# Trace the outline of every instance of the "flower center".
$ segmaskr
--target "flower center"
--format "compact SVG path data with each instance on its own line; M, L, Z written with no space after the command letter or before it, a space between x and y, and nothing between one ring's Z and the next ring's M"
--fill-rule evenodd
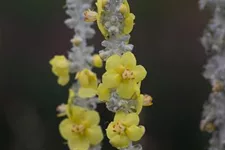
M125 79L126 79L130 80L135 78L135 76L133 72L134 71L131 71L127 69L126 68L122 74L122 78Z
M74 124L72 127L71 131L75 133L82 134L84 133L85 127L82 125L80 125Z
M113 125L113 132L115 132L119 134L123 134L126 128L125 127L121 122L117 122L117 123Z

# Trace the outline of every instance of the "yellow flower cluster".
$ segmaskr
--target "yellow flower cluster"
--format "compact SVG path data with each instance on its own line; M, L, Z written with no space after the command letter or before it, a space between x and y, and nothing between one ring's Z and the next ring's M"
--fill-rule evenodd
M90 146L98 145L103 139L103 134L101 128L98 124L99 124L100 120L99 114L96 111L88 110L84 108L77 106L73 105L67 106L68 111L67 112L67 117L69 117L65 119L60 123L59 128L60 133L65 140L67 140L68 145L71 150L88 150Z
M110 57L106 60L106 65L105 67L106 71L102 77L102 83L98 87L98 93L99 99L105 102L109 101L112 91L116 91L120 98L128 100L135 99L137 100L136 109L136 113L131 113L117 112L113 122L111 122L106 130L107 132L107 136L110 140L111 145L119 149L127 147L132 141L136 141L140 140L144 133L146 129L142 126L137 126L139 123L139 117L138 115L141 111L143 106L152 106L152 96L140 94L140 89L141 81L147 76L147 72L143 66L136 64L136 59L132 52L127 52L120 56L115 54Z
M139 117L138 115L141 111L143 106L152 106L152 97L148 95L141 94L140 89L141 84L142 80L147 76L147 72L143 66L136 64L136 59L133 53L129 52L125 52L122 56L115 54L109 57L106 61L105 72L102 77L102 82L98 86L97 93L99 100L105 102L109 102L112 95L112 92L116 92L119 97L124 100L136 100L136 113L125 113L120 111L116 113L115 117L113 122L111 122L106 130L107 135L110 140L110 143L115 147L119 149L128 147L131 142L140 140L144 133L146 129L142 126L138 126L139 122ZM97 20L97 24L99 29L105 38L110 38L109 32L105 26L104 17L109 13L106 6L109 2L108 0L97 0L96 4L97 6L97 13L89 10L84 13L85 21L90 22ZM124 35L128 34L132 31L134 24L135 15L130 12L130 8L127 0L123 0L122 4L120 5L119 12L123 15L122 27L122 31L120 31L120 34Z
M108 102L110 98L111 94L112 91L116 91L120 98L128 100L133 99L133 100L137 100L136 111L138 115L141 111L143 106L151 106L152 104L152 100L151 96L147 95L144 95L140 94L140 89L141 81L146 77L147 73L146 69L141 65L136 65L136 59L132 52L127 52L120 56L115 54L110 57L106 60L106 67L105 65L106 71L102 77L102 82L98 87L97 93L99 100L103 101L104 102Z
M69 67L70 63L69 60L67 60L65 56L61 55L57 55L53 57L49 62L52 67L52 71L58 78L59 79L57 81L59 85L65 86L69 81ZM95 74L89 70L87 69L85 69L80 72L78 72L75 78L79 80L83 86L83 87L87 88L87 86L90 87L86 84L92 84L89 86L93 87L93 89L96 89L97 87L97 78ZM99 55L95 54L92 58L92 65L98 68L100 68L104 65L103 64L102 60ZM87 96L83 96L85 95L81 94L81 97L92 97L94 94L90 94L90 91L88 95L87 93ZM92 82L91 83L89 82L89 78ZM82 88L80 94L83 90ZM93 95L91 96L89 95ZM95 81L92 81L93 80Z
M75 79L77 79L80 85L79 92L78 90L78 95L82 98L88 98L93 97L96 95L97 91L97 87L98 81L97 83L97 78L96 74L91 71L87 69L83 69L83 70L77 73ZM62 85L62 86L66 85L69 81L69 61L64 57L66 56L55 56L54 58L50 60L50 64L52 65L52 71L57 77L58 75L58 84ZM101 58L97 55L92 56L94 57L93 62L94 62L96 66L102 66L102 62Z
M127 106L132 108L132 113L127 113L131 111L124 112L116 109L116 113L112 122L108 126L106 130L107 137L108 137L112 146L118 149L125 148L129 146L133 142L139 141L145 133L145 127L139 125L139 117L138 115L141 111L143 106L152 106L152 96L142 94L140 89L141 83L147 75L147 71L142 65L138 65L135 57L132 52L124 52L124 51L118 54L114 54L107 59L105 66L106 71L102 76L102 81L99 85L98 82L97 75L89 69L85 68L78 72L76 74L75 78L79 84L78 93L75 94L82 98L91 98L98 95L99 100L109 103L113 95L119 96L118 101L128 101L135 102L135 106L128 105ZM60 117L64 116L68 117L62 121L59 126L60 133L67 142L70 150L87 150L92 146L98 145L103 139L103 134L100 126L98 125L100 121L99 114L95 111L84 108L74 105L75 95L74 91L70 88L69 93L68 103L60 105L57 109L60 114L56 115ZM107 30L104 18L109 13L106 5L110 4L109 0L97 0L96 4L97 6L97 12L90 10L84 11L84 21L88 22L92 22L96 21L99 29L105 38L109 38L114 33ZM69 81L69 70L70 62L63 56L56 56L49 62L52 66L52 71L58 78L58 83L61 85L66 85ZM119 16L123 15L121 25L120 21L117 27L120 30L118 35L127 35L133 30L135 16L130 12L130 8L127 0L123 0L123 1L118 8L119 12ZM101 57L98 55L93 55L91 60L93 66L101 68L103 64ZM71 41L75 46L79 46L82 40L78 38L76 38ZM133 112L133 107L137 110Z
M102 79L102 83L98 88L98 93L100 100L102 100L107 101L109 98L111 89L116 89L117 94L122 98L125 99L132 99L134 96L137 97L140 95L140 89L139 85L141 81L145 78L147 73L144 67L140 65L136 65L136 59L134 55L130 52L125 52L122 56L116 55L116 54L108 58L106 62L106 73L103 74Z

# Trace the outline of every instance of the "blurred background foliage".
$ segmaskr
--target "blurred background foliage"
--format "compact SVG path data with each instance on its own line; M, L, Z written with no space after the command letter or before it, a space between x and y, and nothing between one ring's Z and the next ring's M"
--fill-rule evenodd
M151 94L154 99L154 105L149 108L145 108L142 113L142 122L147 128L146 135L142 142L144 150L202 150L207 148L208 134L201 133L199 129L199 124L201 117L202 105L207 98L211 87L201 74L203 70L202 66L206 63L206 56L204 50L199 41L203 31L210 17L210 11L200 11L198 8L198 0L130 0L132 11L136 15L135 28L132 33L132 37L131 41L135 46L134 52L137 57L138 63L144 65L148 71L148 75L143 84L142 92ZM56 77L51 73L51 69L48 61L56 54L67 54L67 50L71 48L70 39L73 35L73 31L69 29L64 25L64 21L67 17L63 8L65 4L65 0L0 0L0 68L1 72L0 85L1 90L0 111L1 121L0 125L1 133L0 145L2 150L66 150L66 147L58 132L58 125L61 119L56 118L56 114L55 109L57 105L66 101L68 92L68 87L60 87L56 82ZM105 109L104 105L100 105L99 110L101 114L103 127L107 126L108 121L112 120L112 114ZM94 44L97 50L102 49L100 44L103 39L98 30L95 38L90 40L90 44ZM104 145L104 150L112 149L109 145L106 138ZM103 70L96 70L100 76Z

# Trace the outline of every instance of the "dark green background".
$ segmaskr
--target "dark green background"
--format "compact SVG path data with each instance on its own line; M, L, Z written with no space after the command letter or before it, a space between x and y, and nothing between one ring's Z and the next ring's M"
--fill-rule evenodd
M135 46L134 52L137 57L138 63L144 65L148 71L148 75L143 84L142 92L151 94L154 99L154 106L144 109L142 115L142 122L146 127L147 131L142 143L144 146L144 150L202 150L207 148L207 142L209 135L199 131L199 124L201 116L202 105L207 98L210 91L210 85L202 76L203 69L202 67L206 62L206 56L204 50L199 41L203 31L210 17L209 11L198 11L198 0L130 0L131 9L136 16L136 22L131 41ZM66 27L63 22L69 16L66 16L63 7L65 2L62 0L0 0L0 94L0 114L1 118L0 129L0 142L1 150L63 150L67 149L62 140L58 132L58 125L60 121L55 115L55 109L58 104L66 101L68 87L61 87L56 84L56 77L51 73L51 69L48 62L55 54L66 54L71 46L69 40L73 37L73 32ZM112 115L101 105L99 108L102 118L102 126L107 127L108 121L112 120ZM98 31L95 37L89 44L94 44L97 50L102 48L100 44L103 38ZM106 139L104 145L104 150L111 149ZM101 74L104 70L96 70Z

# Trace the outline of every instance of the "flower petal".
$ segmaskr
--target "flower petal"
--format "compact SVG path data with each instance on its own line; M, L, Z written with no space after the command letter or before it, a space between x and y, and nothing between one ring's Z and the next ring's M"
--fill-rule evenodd
M102 23L102 18L101 18L103 10L103 1L101 0L97 0L96 4L98 13L97 18L97 24L99 29L103 35L103 36L107 37L108 36L108 32L107 31Z
M68 145L70 149L71 150L88 150L90 145L89 141L86 137L78 136L73 138L72 138L68 140Z
M136 84L134 84L134 89L135 91L131 99L137 99L140 95L140 91L141 93L140 89L140 85L142 84L139 84L142 82L140 82Z
M78 93L79 97L84 98L89 98L93 97L97 94L97 90L95 89L89 88L85 88L81 87L81 89L80 87Z
M84 70L82 71L78 73L77 72L76 79L78 79L80 85L84 87L86 87L90 84L89 83L88 77L85 73L86 70Z
M119 149L120 148L124 148L129 146L130 142L130 141L127 136L121 135L117 135L112 138L110 140L111 145Z
M111 139L115 136L118 135L117 133L113 131L113 127L115 123L113 122L111 122L108 126L106 130L106 133L108 138Z
M133 53L129 52L127 52L123 54L121 58L121 62L124 67L129 69L133 69L136 65L136 59Z
M98 99L102 101L108 101L110 97L110 90L107 88L101 83L98 87L97 91Z
M124 117L124 120L123 118L122 123L128 127L134 125L138 125L139 123L139 116L135 113L130 113L125 116L127 117Z
M103 135L102 130L100 126L92 126L92 127L87 129L85 133L85 134L87 137L90 143L90 144L95 145L99 144L103 139Z
M106 67L107 72L109 70L114 70L120 66L121 64L121 57L119 55L115 54L111 56L107 59L105 69Z
M85 112L84 123L86 123L86 126L90 127L90 126L94 125L98 125L100 121L100 117L98 112L90 110L89 110Z
M69 76L59 76L57 81L59 85L64 86L69 82Z
M132 125L132 126L126 129L126 133L129 139L133 141L137 141L141 139L145 132L145 127L143 126L139 126L139 127L135 125Z
M119 83L120 85L121 80L121 76L117 73L115 71L111 70L112 71L107 71L107 72L103 74L102 79L103 84L108 88L114 88L118 87Z
M124 29L123 30L124 34L128 34L133 30L135 15L132 13L128 13L130 14L127 14L125 19L124 22Z
M69 107L69 113L70 115L69 116L73 122L78 123L80 123L83 119L85 115L85 112L88 111L84 108L77 106L73 105Z
M75 98L75 94L73 90L74 89L69 89L69 93L68 102L67 100L68 105L71 105L73 102L74 96Z
M138 82L142 81L145 77L146 77L147 73L146 69L141 65L139 65L135 67L132 71L134 72L135 76L135 81Z
M143 102L144 96L141 94L137 99L136 111L137 115L138 113L139 115L142 110L143 106Z
M123 120L126 116L127 114L121 111L120 111L116 112L116 113L114 117L114 121L119 121Z
M126 18L128 14L129 16L130 11L130 7L128 1L126 0L124 0L124 4L126 5L127 10L127 14L125 16Z
M72 127L73 124L71 120L67 119L64 119L59 125L59 130L62 137L66 140L67 140L73 137L74 136L76 135L71 131Z
M129 99L133 96L136 91L135 85L136 83L132 81L125 81L121 83L120 83L119 87L117 89L117 93L121 98L125 99Z

